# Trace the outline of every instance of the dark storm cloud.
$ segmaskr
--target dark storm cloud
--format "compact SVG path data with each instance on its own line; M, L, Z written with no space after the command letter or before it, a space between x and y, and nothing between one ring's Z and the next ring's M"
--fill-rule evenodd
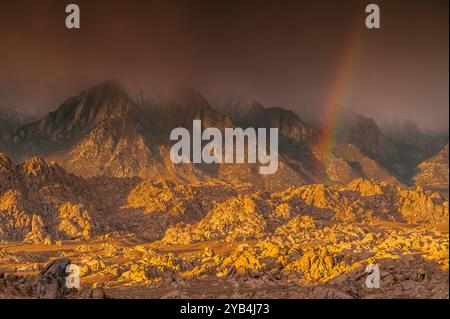
M336 72L355 27L363 25L366 1L132 1L71 1L81 6L81 30L67 30L64 26L66 1L27 1L17 0L13 4L1 3L0 18L0 106L18 105L35 112L53 109L64 99L82 89L106 79L116 78L132 89L142 88L149 94L165 87L180 84L187 84L198 89L214 100L230 95L241 95L250 100L257 100L265 104L285 106L305 115L322 107L332 87ZM408 117L427 127L448 127L448 1L373 1L381 6L382 30L366 32L360 63L355 64L354 75L346 106L368 115L379 118Z

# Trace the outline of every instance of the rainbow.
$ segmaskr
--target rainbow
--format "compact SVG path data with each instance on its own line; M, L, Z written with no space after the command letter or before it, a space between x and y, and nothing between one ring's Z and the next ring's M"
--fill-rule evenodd
M346 105L354 77L357 64L358 66L364 40L364 31L358 26L350 38L348 45L345 48L343 56L340 62L329 93L325 101L324 108L324 120L322 126L322 134L316 147L316 155L320 162L317 169L316 176L320 176L322 181L326 181L326 173L324 168L326 167L330 158L330 155L335 147L340 117L343 105Z

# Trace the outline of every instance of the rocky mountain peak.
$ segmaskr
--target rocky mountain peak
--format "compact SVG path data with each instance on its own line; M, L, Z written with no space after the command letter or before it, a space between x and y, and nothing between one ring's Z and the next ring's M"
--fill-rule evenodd
M350 109L343 108L338 124L337 136L339 142L352 144L358 147L361 151L364 154L388 167L395 167L398 162L398 155L390 139L385 136L373 119L364 116Z
M272 128L278 128L280 135L297 142L310 142L317 136L318 132L304 122L293 112L280 107L265 107L261 104L256 101L242 119L242 122L247 126Z
M82 92L77 96L67 100L55 111L49 113L47 117L42 120L38 125L41 130L51 135L59 132L71 130L82 127L89 126L93 126L107 119L118 117L133 110L135 106L130 96L125 91L120 84L113 82L105 82L100 84Z
M202 125L205 127L215 127L219 128L230 127L232 126L232 122L230 118L214 109L203 95L199 92L189 87L175 87L164 93L159 100L158 104L159 110L159 116L166 125L166 129L171 129L175 127L180 127L191 128L193 119L202 120Z
M131 117L139 110L131 97L127 94L121 85L116 82L108 81L81 92L80 94L65 101L59 108L54 111L49 113L40 121L20 126L15 129L8 132L3 138L3 143L8 154L17 161L22 161L31 156L41 156L45 157L49 154L71 146L76 143L93 129L97 127L102 123L108 121L113 121Z

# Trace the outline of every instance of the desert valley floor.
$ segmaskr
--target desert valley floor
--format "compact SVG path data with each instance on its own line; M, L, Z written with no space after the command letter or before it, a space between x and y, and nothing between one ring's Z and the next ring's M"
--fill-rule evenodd
M94 298L296 298L448 298L448 230L428 232L400 225L388 225L384 227L368 227L374 231L362 238L351 241L338 241L329 248L310 248L307 254L283 268L281 263L277 264L276 259L287 260L299 251L280 255L279 246L264 242L253 241L230 243L211 241L199 244L183 245L135 245L127 240L95 240L88 243L66 242L56 245L3 245L1 252L5 258L1 266L6 272L6 278L0 279L1 296L9 298L33 297L34 278L51 259L67 258L82 267L81 288L78 292L60 292L50 283L39 297ZM381 269L381 288L368 289L365 284L366 276L365 267L371 260L376 261ZM357 237L357 232L367 228L345 226L350 234ZM370 242L372 237L379 238L380 246ZM344 253L354 246L357 250L351 254ZM353 261L346 264L345 259ZM404 254L404 247L408 247Z
M448 201L439 194L418 189L406 189L358 179L346 185L325 186L320 184L295 187L276 193L270 193L245 189L238 193L224 185L205 184L185 185L173 181L141 182L129 192L126 201L109 219L90 216L77 205L66 204L59 211L59 226L53 233L44 231L43 225L56 222L32 217L32 228L25 241L0 243L0 296L4 298L269 298L448 298L449 274ZM65 270L69 263L79 265L81 289L65 289ZM380 270L380 288L366 288L366 266L377 263ZM21 205L18 195L6 193L1 200L2 205ZM77 240L63 240L64 235L78 236ZM5 222L1 229L4 235L9 230ZM47 189L41 191L41 196L50 196ZM53 190L52 196L57 196L59 190Z

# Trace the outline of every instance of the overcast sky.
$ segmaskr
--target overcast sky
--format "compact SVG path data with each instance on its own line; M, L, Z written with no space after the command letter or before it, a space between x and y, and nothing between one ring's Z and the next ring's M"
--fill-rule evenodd
M260 1L254 0L124 1L80 1L31 1L15 0L12 4L0 3L0 107L17 106L38 113L55 109L63 100L96 83L108 79L117 79L131 89L142 89L150 95L168 86L183 84L191 86L201 91L213 101L230 95L242 96L247 100L256 100L264 104L282 106L304 114L316 112L324 105L335 80L336 73L355 28L364 28L365 5L372 2L381 6L381 30L365 30L361 59L355 65L355 73L345 106L377 119L395 117L408 117L428 128L448 128L449 90L448 1L401 1L334 1ZM65 26L65 6L69 3L78 3L81 9L81 30L67 30Z

